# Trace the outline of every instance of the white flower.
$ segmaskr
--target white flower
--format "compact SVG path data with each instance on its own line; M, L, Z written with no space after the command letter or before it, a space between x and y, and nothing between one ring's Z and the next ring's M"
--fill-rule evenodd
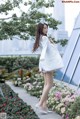
M31 90L33 87L31 84L28 89L29 90Z
M34 75L38 78L40 78L40 74L36 74Z
M39 92L42 93L41 89Z
M39 82L38 81L38 85L41 85L43 83Z
M30 87L28 86L32 86L31 85L30 83L26 83L24 86L25 89Z
M28 81L31 79L29 78L25 79Z
M30 83L26 83L24 87L26 89L31 90L33 87L34 86Z
M18 84L16 80L14 83L16 86Z
M69 102L74 102L74 99L69 99Z
M41 86L38 85L35 87L39 88Z
M57 105L57 108L59 108L65 105L63 104L65 103L61 103Z
M21 85L23 83L19 81L18 84L19 85Z
M26 77L23 77L23 80L26 80Z
M61 113L64 113L65 111L65 107L62 107L61 109Z
M80 119L80 116L78 116L74 119Z
M42 86L38 86L41 88L42 88Z
M18 81L22 80L20 79L22 78L17 78Z
M33 81L33 85L37 84L36 80L34 83Z

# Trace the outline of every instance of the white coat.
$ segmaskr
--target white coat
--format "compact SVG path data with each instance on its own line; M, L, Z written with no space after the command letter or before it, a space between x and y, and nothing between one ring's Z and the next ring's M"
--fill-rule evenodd
M60 55L58 50L56 46L54 45L56 44L52 44L48 38L47 36L42 36L39 43L40 45L41 52L39 62L39 72L43 72L59 69L64 67L64 66L62 58Z

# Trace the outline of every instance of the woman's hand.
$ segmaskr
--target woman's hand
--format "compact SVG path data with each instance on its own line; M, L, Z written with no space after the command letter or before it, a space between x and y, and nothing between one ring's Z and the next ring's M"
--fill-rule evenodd
M54 43L54 42L50 37L49 40L53 45Z

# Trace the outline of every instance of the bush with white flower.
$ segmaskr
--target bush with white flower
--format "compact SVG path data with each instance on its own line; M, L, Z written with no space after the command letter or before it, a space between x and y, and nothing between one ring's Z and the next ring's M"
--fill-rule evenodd
M64 119L80 119L80 92L78 91L76 91L70 88L66 85L67 84L61 81L54 80L53 83L54 85L50 91L48 97L47 103L49 108L50 108L54 111L55 111L60 114L63 118ZM31 71L31 73L28 72L29 76L23 77L23 81L22 79L21 81L20 78L17 77L15 81L16 85L18 81L19 84L17 85L22 86L28 91L26 92L30 93L32 95L37 97L40 98L40 96L41 96L44 84L44 80L43 77L44 79L43 75L36 71L35 73L35 71ZM20 85L20 81L23 83L21 84Z
M68 87L62 82L58 82L54 81L55 82L55 86L50 90L48 101L47 104L48 102L48 107L52 108L52 110L53 110L60 114L65 119L76 119L80 117L80 101L75 101L80 99L80 96L74 91L76 90L73 90ZM75 104L76 102L76 105L79 105L77 106L79 107L75 106L74 106ZM75 109L73 109L73 106L74 108ZM72 111L74 110L75 110L76 111ZM78 108L78 110L76 109Z
M43 86L44 84L44 80L42 76L39 74L37 73L33 75L30 77L31 82L28 81L24 86L24 87L27 91L29 93L34 96L38 97L39 98L42 93Z
M15 71L15 75L13 75L12 81L15 86L24 87L24 84L30 81L31 81L30 78L31 75L31 71L23 69L20 69ZM13 73L14 73L14 72L13 71Z

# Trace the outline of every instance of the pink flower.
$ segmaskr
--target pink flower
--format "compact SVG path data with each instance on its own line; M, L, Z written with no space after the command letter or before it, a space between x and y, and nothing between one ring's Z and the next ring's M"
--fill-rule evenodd
M62 95L62 93L61 92L57 92L56 91L55 96L58 100L61 99Z
M66 114L66 119L69 119L69 114Z
M66 108L69 104L69 101L65 101L64 104L65 102L65 106Z

